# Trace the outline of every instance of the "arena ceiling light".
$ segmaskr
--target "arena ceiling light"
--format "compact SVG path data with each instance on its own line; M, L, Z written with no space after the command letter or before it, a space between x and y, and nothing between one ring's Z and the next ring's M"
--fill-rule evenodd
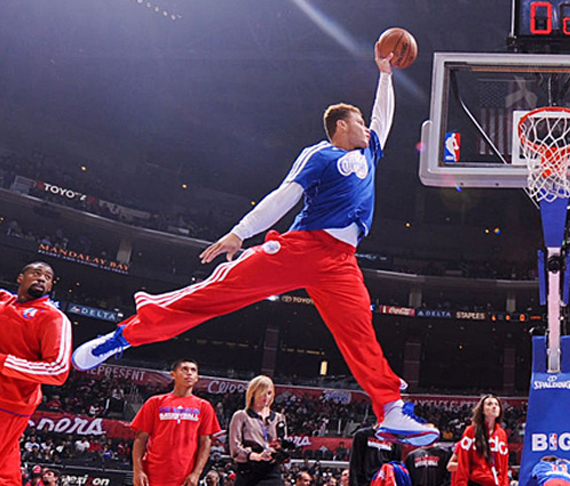
M146 0L135 0L136 4L140 5L152 10L157 14L164 18L168 18L173 21L176 21L182 19L181 15L170 10L166 7L161 6L154 2Z

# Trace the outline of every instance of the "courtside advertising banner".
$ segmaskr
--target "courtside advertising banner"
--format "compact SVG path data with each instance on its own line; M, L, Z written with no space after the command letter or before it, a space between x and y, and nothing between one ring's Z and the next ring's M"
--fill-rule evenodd
M73 371L75 373L91 377L95 379L107 379L124 380L139 385L152 385L156 387L163 387L166 391L170 386L172 381L167 371L104 364L96 368L85 372ZM327 389L319 388L276 384L276 401L282 401L294 397L324 398L346 404L357 402L363 402L370 403L369 396L360 390ZM406 400L422 405L435 406L449 410L465 406L474 407L480 399L478 395L469 396L404 394ZM248 381L219 377L201 376L194 390L216 395L239 393L245 393ZM502 399L504 406L522 407L528 400L523 397L507 397Z
M130 422L117 420L90 417L65 413L59 413L36 410L29 421L29 427L35 427L38 432L50 432L67 435L71 434L83 436L100 436L104 435L110 438L130 440L134 439L135 433L129 426Z
M61 471L61 475L60 480L62 484L70 486L122 486L125 484L126 474L127 473L91 470L79 468L66 468Z

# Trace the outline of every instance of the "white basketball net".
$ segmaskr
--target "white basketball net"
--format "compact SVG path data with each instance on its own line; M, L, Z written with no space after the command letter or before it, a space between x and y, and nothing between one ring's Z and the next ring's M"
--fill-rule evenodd
M551 202L557 198L570 196L570 182L567 176L567 172L570 160L570 109L559 107L545 107L531 111L521 118L518 128L522 154L526 159L529 172L528 179L528 187L530 195L539 201L544 200Z

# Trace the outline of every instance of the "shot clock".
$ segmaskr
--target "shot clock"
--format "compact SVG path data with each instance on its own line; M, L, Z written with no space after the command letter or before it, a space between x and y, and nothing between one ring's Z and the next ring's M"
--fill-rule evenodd
M570 52L570 0L513 0L511 33L508 40L509 47L536 52Z

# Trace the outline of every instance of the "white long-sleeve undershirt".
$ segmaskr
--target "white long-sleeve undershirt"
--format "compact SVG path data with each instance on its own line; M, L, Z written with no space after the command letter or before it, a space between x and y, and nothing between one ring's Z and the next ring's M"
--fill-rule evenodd
M392 81L392 75L388 73L381 73L377 88L371 116L370 128L377 133L383 151L392 126L395 107L395 99Z
M242 219L231 231L242 240L252 237L270 228L294 207L302 197L304 190L300 184L293 182L284 182L276 189L263 198L252 211L245 215ZM383 149L388 137L392 124L395 105L395 100L391 74L381 73L379 80L372 112L370 128L377 133ZM355 222L345 228L338 228L324 229L338 239L357 247L360 230Z
M254 209L245 215L242 219L231 231L242 240L252 237L266 230L272 226L294 207L301 198L304 191L300 184L293 182L285 182L276 189L267 195L256 205Z

